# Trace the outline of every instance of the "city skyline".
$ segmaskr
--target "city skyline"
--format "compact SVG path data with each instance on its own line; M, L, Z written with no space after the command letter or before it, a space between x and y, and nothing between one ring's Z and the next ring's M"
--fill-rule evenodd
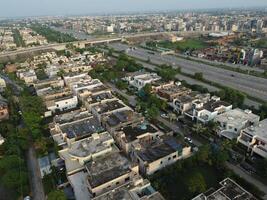
M24 0L23 2L18 0L13 0L7 1L5 0L2 4L0 10L0 17L6 18L15 17L38 16L42 16L47 15L51 16L60 15L70 15L103 14L116 13L139 12L159 11L170 10L186 10L224 8L245 8L258 7L267 8L267 2L262 0L249 1L247 0L237 0L233 1L229 0L222 1L216 0L199 0L201 1L191 0L187 1L183 0L168 0L164 1L156 0L146 0L145 2L140 0L135 1L131 0L111 0L107 1L103 0L88 0L90 1L82 0L73 1L67 0L57 0L56 2L51 0L42 1L40 0ZM16 8L13 6L16 5Z

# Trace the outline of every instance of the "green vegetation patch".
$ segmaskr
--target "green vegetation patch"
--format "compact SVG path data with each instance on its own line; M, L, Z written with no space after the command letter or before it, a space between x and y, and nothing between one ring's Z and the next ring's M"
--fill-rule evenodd
M60 43L71 42L77 41L77 39L71 35L64 33L62 33L58 31L56 31L49 27L44 25L39 24L35 24L31 26L32 30L33 30L39 34L45 37L48 41L49 42L56 42Z

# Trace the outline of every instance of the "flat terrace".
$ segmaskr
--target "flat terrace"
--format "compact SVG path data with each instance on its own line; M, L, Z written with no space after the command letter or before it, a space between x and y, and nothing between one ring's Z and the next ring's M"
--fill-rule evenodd
M156 143L144 148L145 149L138 152L137 151L138 156L144 161L146 161L150 163L155 161L159 159L167 156L173 153L178 151L182 151L184 145L183 144L178 142L177 140L173 138L168 138L170 139L167 139L162 142L156 142Z
M136 182L132 182L116 188L110 192L110 191L103 194L95 198L92 199L94 200L137 200L136 196L138 199L147 200L164 200L164 199L160 193L155 191L153 187L150 185L149 181L145 179L141 182L141 180L136 180L141 183L136 184Z
M230 103L223 101L216 101L212 100L210 101L205 104L204 103L203 109L205 109L211 112L212 112L216 111L214 110L222 106L227 107L231 105Z
M93 95L89 98L87 99L89 99L91 103L95 103L100 102L104 100L111 99L115 97L109 92L104 92L99 94Z
M94 133L92 136L81 141L76 141L78 142L73 143L69 149L69 153L74 156L76 157L80 157L80 158L89 156L93 154L101 152L112 148L111 145L114 141L112 137L109 133L105 132L98 134Z
M140 114L133 112L135 111L129 110L123 110L121 111L115 112L110 115L107 116L106 119L107 124L112 127L128 122L136 121L140 120L141 122L143 119L143 118Z
M123 175L130 173L132 165L131 164L128 160L122 153L118 152L114 152L99 158L93 161L86 164L86 168L88 172L89 176L88 175L88 180L90 184L93 188L101 185L117 178Z
M138 136L148 133L154 133L158 132L158 130L152 126L153 125L142 123L144 124L140 124L136 126L128 126L122 129L122 131L125 133L126 139L129 143L130 142L136 140Z
M97 113L101 114L117 110L122 108L126 106L124 104L119 101L121 100L112 100L114 101L105 102L105 103L94 106L93 109L94 109L98 112Z
M76 110L59 115L56 115L54 118L54 122L59 124L63 124L72 122L78 120L79 120L90 117L91 116L93 115L86 110L76 109L78 110Z
M86 119L76 121L66 124L60 126L61 131L66 134L69 139L76 138L80 139L91 135L94 133L99 133L104 131L104 129L96 118L92 117L88 117L90 118L84 118Z

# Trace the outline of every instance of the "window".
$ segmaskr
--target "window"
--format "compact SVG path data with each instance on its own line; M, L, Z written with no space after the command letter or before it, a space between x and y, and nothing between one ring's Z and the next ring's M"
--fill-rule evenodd
M129 181L130 179L130 177L126 177L128 178L125 178L125 182Z
M174 159L178 156L176 155L174 155L173 158Z
M160 164L163 164L163 161L161 161Z
M169 157L168 160L171 160L171 157Z
M116 182L116 185L119 185L120 183L121 182Z

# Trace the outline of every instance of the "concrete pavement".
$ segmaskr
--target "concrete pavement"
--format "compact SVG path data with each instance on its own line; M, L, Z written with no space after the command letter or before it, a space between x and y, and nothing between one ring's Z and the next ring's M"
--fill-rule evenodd
M33 199L34 200L45 200L45 193L43 187L39 166L36 156L35 150L33 146L34 145L31 145L28 150L27 153L27 164L29 172L30 182L32 191Z

